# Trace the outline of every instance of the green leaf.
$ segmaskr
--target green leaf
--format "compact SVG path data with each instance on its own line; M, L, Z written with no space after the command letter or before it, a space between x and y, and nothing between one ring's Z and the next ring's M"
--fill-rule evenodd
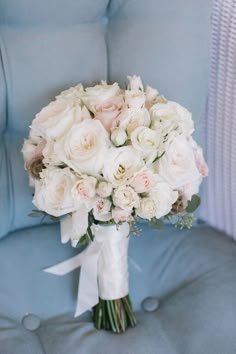
M165 153L164 151L160 156L158 156L154 159L152 163L153 163L160 159Z
M86 234L88 233L84 234L83 237L82 235L78 242L76 246L77 249L78 247L87 245L90 241L89 236Z
M187 211L185 212L192 213L199 207L201 200L199 196L197 195L193 195L191 199L188 203L186 210Z
M159 229L159 230L164 228L165 226L165 225L162 219L160 219L152 218L150 222L150 224L151 228L158 229Z
M32 210L32 212L28 214L28 216L33 217L41 217L45 215L45 212L38 210Z

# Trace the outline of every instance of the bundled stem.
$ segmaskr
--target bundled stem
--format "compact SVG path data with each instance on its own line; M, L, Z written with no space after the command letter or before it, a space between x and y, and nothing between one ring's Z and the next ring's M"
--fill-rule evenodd
M104 300L100 299L98 304L94 307L93 311L93 318L96 329L104 329L113 331L115 333L121 333L125 332L128 327L133 327L137 324L136 318L133 311L131 301L129 295L128 295L120 299L112 300Z

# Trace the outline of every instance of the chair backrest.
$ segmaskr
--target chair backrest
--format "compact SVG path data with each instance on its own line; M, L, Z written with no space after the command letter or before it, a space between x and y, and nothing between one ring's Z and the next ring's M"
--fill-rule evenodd
M203 111L207 85L209 37L210 29L210 0L177 0L173 1L159 0L79 0L49 0L34 1L26 0L0 0L0 51L1 55L0 74L0 237L7 235L11 231L37 224L40 220L27 217L32 208L32 192L29 188L27 175L23 167L23 162L20 151L23 139L28 133L28 127L37 112L62 90L77 83L92 84L101 79L117 80L121 84L125 82L127 74L140 74L145 82L156 87L168 97L185 105L193 112L197 126L201 126L200 121Z

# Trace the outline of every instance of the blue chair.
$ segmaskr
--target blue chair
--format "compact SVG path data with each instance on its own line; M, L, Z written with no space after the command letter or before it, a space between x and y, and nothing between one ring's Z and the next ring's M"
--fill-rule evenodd
M42 269L75 255L77 251L68 245L61 245L59 225L46 220L42 223L37 219L28 216L32 209L32 196L20 151L29 126L36 113L62 90L81 82L85 85L92 85L100 79L124 83L127 75L137 74L167 97L180 102L193 112L196 128L196 138L201 142L203 127L202 120L207 94L209 63L211 0L172 1L158 0L78 0L58 1L0 0L0 206L0 354L119 354L236 354L236 247L234 241L207 224L199 221L190 231L178 231L169 226L163 231L151 230L146 223L141 224L142 236L130 241L130 291L138 321L137 327L120 336L104 331L95 331L89 312L78 318L74 318L79 271L75 271L61 278L45 273ZM159 299L160 305L157 311L148 312L140 304L149 296ZM206 209L201 210L201 217L207 221Z

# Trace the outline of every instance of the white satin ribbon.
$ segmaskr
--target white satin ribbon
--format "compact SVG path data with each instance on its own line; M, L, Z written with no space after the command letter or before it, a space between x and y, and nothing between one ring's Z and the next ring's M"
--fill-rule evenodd
M81 267L75 316L76 317L95 306L99 301L99 297L105 300L110 300L125 297L128 293L128 266L127 262L128 254L128 237L130 229L128 223L124 223L118 226L114 225L107 226L95 225L93 227L94 241L81 253L65 261L44 270L46 272L60 276L68 273L79 267Z

